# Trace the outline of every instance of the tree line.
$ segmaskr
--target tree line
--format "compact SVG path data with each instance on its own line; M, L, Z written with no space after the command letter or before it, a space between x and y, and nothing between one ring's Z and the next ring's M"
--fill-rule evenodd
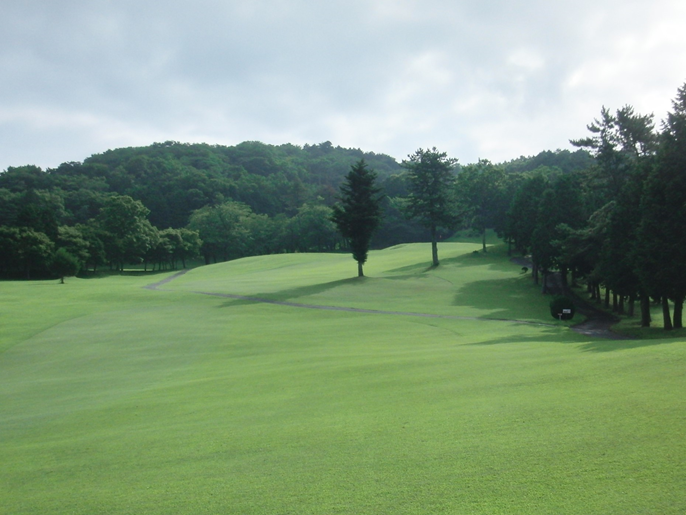
M411 209L416 209L418 199L424 195L443 217L442 223L450 223L450 213L454 221L485 234L485 228L493 228L515 250L532 258L532 278L547 292L550 273L558 271L564 287L584 281L590 296L616 312L633 316L636 303L640 306L641 325L648 328L651 323L650 303L655 301L662 306L663 325L666 330L683 327L683 304L686 293L686 238L683 231L686 226L686 84L678 90L669 113L658 130L653 115L638 114L630 104L613 111L603 106L599 117L589 124L587 137L570 140L573 145L588 152L593 159L589 166L568 172L543 165L526 172L508 172L508 164L496 165L484 160L455 170L454 176L446 175L443 196L427 193L437 181L425 172L425 184L415 178L409 200ZM422 154L417 152L406 165L412 178ZM442 153L432 157L442 157L444 165L455 164ZM434 238L433 263L438 265ZM431 210L424 207L420 216L427 216Z
M401 164L407 170L408 195L400 201L407 216L416 219L429 230L432 247L432 265L438 267L437 233L440 227L469 227L483 234L483 252L487 251L484 232L491 227L515 250L531 257L533 278L547 292L550 273L558 272L564 289L583 280L591 298L600 301L603 286L605 307L634 316L636 302L640 305L641 326L651 326L651 301L662 305L663 326L666 330L683 327L683 305L686 294L686 159L686 83L678 91L665 121L656 129L653 115L638 114L630 104L613 111L603 107L599 117L587 126L590 136L569 141L594 159L585 168L567 171L542 165L530 171L512 172L524 159L496 166L486 160L462 167L452 158L434 148L430 150L419 149ZM354 185L352 173L343 189L344 198L349 198ZM366 258L366 252L352 252L360 267ZM375 205L379 200L367 195L368 205ZM372 192L374 186L371 182L364 188Z
M330 142L300 147L288 144L277 146L248 141L233 147L165 142L143 147L117 149L94 155L81 162L68 162L47 171L31 165L9 168L0 174L0 275L7 277L37 277L73 275L75 269L92 270L104 267L121 271L128 263L153 269L175 268L200 255L208 263L252 255L285 252L323 252L348 248L352 240L340 233L332 218L341 185L352 164L362 160L373 169L381 192L379 204L381 218L371 243L376 249L403 242L425 241L431 237L431 227L408 217L405 205L409 192L408 170L389 156L333 146ZM583 152L560 151L517 160L503 166L528 167L543 161L559 163L561 169L573 162L591 158ZM446 224L435 229L440 238L448 237L453 229Z
M594 165L581 172L565 175L547 175L533 174L525 178L516 191L509 211L505 234L521 252L531 252L535 280L541 273L544 291L548 274L554 270L559 271L564 284L584 279L590 296L617 312L633 315L636 303L640 304L641 326L651 325L650 302L662 304L664 329L681 328L683 301L686 294L686 240L683 229L686 218L686 84L678 90L667 117L657 130L653 115L638 114L630 104L613 111L603 107L598 118L587 126L589 133L587 137L571 140L572 145L588 150L595 159ZM601 285L606 292L601 300ZM670 299L673 304L673 317L670 311Z

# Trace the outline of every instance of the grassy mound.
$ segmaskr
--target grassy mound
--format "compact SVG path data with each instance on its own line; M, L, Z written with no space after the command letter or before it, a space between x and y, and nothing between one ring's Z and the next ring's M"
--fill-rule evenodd
M474 254L477 244L441 244L441 266L430 270L428 245L408 245L371 253L364 280L355 279L356 266L350 256L309 254L259 257L194 269L154 292L141 287L171 274L48 282L0 282L0 507L11 514L332 513L530 513L684 513L686 443L683 422L686 344L676 340L612 342L590 340L568 330L564 324L525 325L488 318L550 322L548 300L498 251ZM233 294L310 305L323 305L480 318L476 320L317 310L195 293Z

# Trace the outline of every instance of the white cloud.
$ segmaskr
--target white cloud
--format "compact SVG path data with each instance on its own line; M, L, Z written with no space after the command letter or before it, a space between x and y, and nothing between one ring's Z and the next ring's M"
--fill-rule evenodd
M303 143L331 142L391 154L399 160L419 147L436 146L467 163L482 157L496 161L566 146L569 138L579 137L604 104L612 108L631 103L640 111L663 117L677 88L685 81L686 5L669 0L581 0L574 2L484 0L480 2L437 0L360 0L313 3L302 0L200 0L196 2L135 0L60 1L29 0L2 6L0 29L10 44L0 47L0 168L29 163L51 166L118 146L139 145L167 139L232 144L245 140Z

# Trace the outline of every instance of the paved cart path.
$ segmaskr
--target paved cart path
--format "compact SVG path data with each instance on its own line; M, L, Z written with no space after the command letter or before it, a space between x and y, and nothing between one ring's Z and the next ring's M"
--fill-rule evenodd
M559 274L555 273L550 275L548 279L548 290L555 294L564 295L573 298L577 312L582 314L587 318L584 321L571 327L575 332L589 336L600 338L618 340L626 340L631 338L612 331L612 326L619 322L618 318L594 306L590 303L577 295L568 288L563 287ZM531 262L526 258L520 257L510 259L514 263L531 268Z

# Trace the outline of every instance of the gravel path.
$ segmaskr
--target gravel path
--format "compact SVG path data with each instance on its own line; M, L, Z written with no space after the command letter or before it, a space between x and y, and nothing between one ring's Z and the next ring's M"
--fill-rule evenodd
M181 276L191 270L189 269L185 269L180 271L158 282L154 283L144 286L145 289L154 290L158 290L162 286Z

